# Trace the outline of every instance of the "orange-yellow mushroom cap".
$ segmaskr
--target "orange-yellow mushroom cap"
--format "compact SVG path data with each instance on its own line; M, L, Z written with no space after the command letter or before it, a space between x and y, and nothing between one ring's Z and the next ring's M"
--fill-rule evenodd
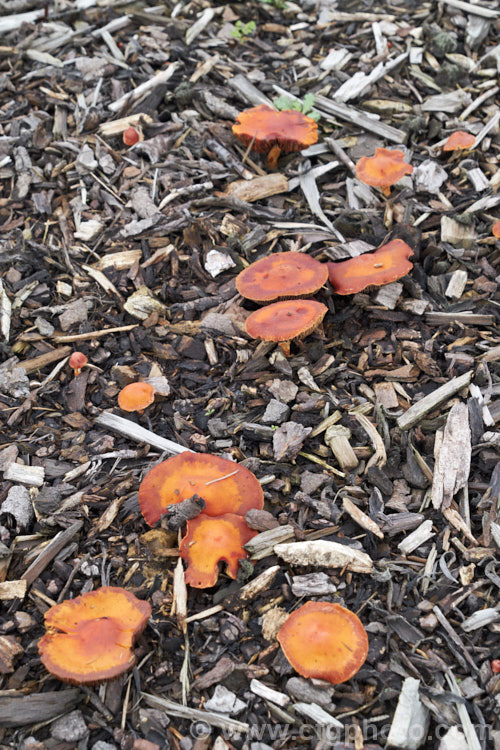
M403 277L412 269L414 265L407 259L413 254L413 250L403 241L396 238L372 253L368 253L337 263L328 263L329 273L329 280L336 294L342 295L353 294L360 292L367 288L374 286L381 286L395 281Z
M305 299L279 301L254 311L246 320L245 327L249 336L267 341L280 342L289 341L296 338L303 338L313 331L321 322L328 310L325 305L314 300Z
M248 558L248 553L242 547L258 533L248 527L245 520L242 516L228 513L217 517L211 517L203 513L194 519L187 522L187 532L180 545L180 556L188 565L185 574L186 583L196 588L205 588L213 586L217 583L220 562L226 562L228 575L235 580L237 575L240 560Z
M381 188L385 195L390 195L390 187L399 181L405 176L413 172L413 167L404 161L404 152L397 150L390 150L383 148L376 148L374 156L370 157L364 156L356 163L356 173L358 178L363 182L371 186Z
M495 222L492 228L492 234L496 237L500 239L500 220L496 222Z
M84 353L77 351L72 353L69 359L69 365L74 371L75 369L75 374L79 374L81 370L87 363L88 359Z
M263 104L244 111L237 116L237 120L232 129L235 136L246 146L252 145L252 150L258 153L267 153L269 165L275 168L280 151L287 153L303 150L318 141L317 124L314 119L296 110L285 110L278 112L267 105Z
M451 134L443 146L442 151L466 150L470 149L474 146L476 139L472 134L459 130Z
M151 526L158 522L168 507L191 497L196 494L206 500L205 515L216 516L228 513L244 516L249 509L262 509L264 502L263 490L256 476L244 467L221 457L210 454L203 454L186 451L170 458L156 466L147 473L141 483L138 494L141 511L147 523Z
M91 684L116 677L134 666L136 660L132 648L135 637L144 630L151 614L151 606L148 602L140 600L127 590L117 587L104 587L51 607L45 614L46 633L39 642L38 647L42 662L48 671L63 681L75 684Z
M155 389L151 384L143 382L135 382L128 385L123 388L118 395L118 403L120 408L125 411L131 412L136 411L141 412L154 402Z
M321 602L308 602L292 613L278 632L278 639L288 661L299 674L305 677L322 679L337 684L347 681L357 673L365 661L368 653L368 639L367 634L359 618L351 611L335 603Z
M328 278L328 270L326 265L303 253L291 252L283 252L270 255L253 263L236 277L236 288L243 297L258 302L269 302L282 297L299 297L313 294L321 288Z

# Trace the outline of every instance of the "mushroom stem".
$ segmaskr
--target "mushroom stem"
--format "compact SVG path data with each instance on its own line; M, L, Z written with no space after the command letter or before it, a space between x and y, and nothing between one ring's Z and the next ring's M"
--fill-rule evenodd
M384 195L384 196L389 197L390 197L391 191L389 186L385 186L381 188Z
M269 152L267 158L268 165L273 169L277 168L278 161L281 151L280 145L274 145Z
M290 340L286 341L279 342L279 344L286 358L290 356Z
M81 374L81 368L75 368L74 371L74 377L75 377Z

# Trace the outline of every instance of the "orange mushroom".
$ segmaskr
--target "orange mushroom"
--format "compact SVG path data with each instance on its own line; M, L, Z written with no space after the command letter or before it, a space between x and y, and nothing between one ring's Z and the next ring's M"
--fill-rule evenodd
M500 220L496 222L495 222L492 228L492 233L495 237L500 239Z
M237 576L240 560L248 558L248 553L242 547L258 533L250 529L242 516L229 513L215 517L210 517L203 512L194 519L187 522L187 532L180 545L180 556L188 565L185 574L186 583L196 588L207 588L213 586L217 582L220 562L227 562L227 574L234 580Z
M378 287L395 281L404 276L412 269L414 265L407 259L413 254L413 250L402 239L395 239L382 246L372 253L367 253L338 263L328 262L329 280L336 294L343 295L358 293L370 287Z
M459 150L466 150L470 149L474 146L476 139L472 134L459 130L451 134L443 146L441 151L445 152Z
M42 662L46 669L62 681L77 684L90 684L114 678L133 667L136 661L132 648L134 640L145 628L151 614L151 606L148 602L140 600L127 590L117 587L103 587L51 607L45 614L46 633L39 642L38 647Z
M129 147L134 145L143 139L142 132L130 125L127 129L123 131L122 137L124 145Z
M118 395L118 403L120 408L125 411L130 412L136 411L139 415L143 413L144 409L154 402L155 389L151 384L143 382L135 382L129 384L122 389Z
M228 513L244 516L249 509L263 509L264 498L261 486L254 474L244 467L226 459L210 454L202 454L185 451L157 465L146 474L140 485L138 494L141 511L147 523L152 526L159 521L169 505L178 503L196 494L206 500L205 514L209 516L217 516Z
M413 167L404 161L405 154L399 150L392 151L384 148L376 148L374 156L370 157L364 156L356 163L356 172L357 176L362 182L371 186L381 188L384 195L389 197L390 193L390 187L401 180L404 176L413 173Z
M327 311L327 306L314 300L302 299L277 302L255 311L247 318L245 327L249 336L267 341L278 342L287 357L290 353L290 341L294 339L302 339L314 330L322 321Z
M88 363L88 358L81 352L77 351L72 353L69 359L69 365L74 371L74 377L78 376L81 372L81 369Z
M276 168L281 151L288 153L302 150L316 143L318 139L317 124L315 120L296 110L283 110L278 112L267 105L263 104L244 111L237 116L237 122L232 126L233 134L246 146L251 146L252 150L258 153L268 153L267 160L270 168Z
M295 252L286 252L269 255L253 263L236 277L236 288L242 296L256 302L269 302L280 298L301 297L313 294L321 288L328 278L328 271L327 266L306 254Z
M368 653L368 639L367 634L359 618L352 612L336 603L322 602L308 602L290 615L278 632L278 639L288 661L299 674L305 677L322 679L337 684L347 681L357 673L365 661Z

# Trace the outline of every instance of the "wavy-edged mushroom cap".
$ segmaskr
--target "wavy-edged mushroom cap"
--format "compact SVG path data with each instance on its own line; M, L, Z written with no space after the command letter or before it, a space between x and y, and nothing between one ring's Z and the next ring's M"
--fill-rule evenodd
M328 270L325 264L320 262L308 255L296 252L284 252L270 255L253 263L236 277L236 288L242 296L256 302L269 302L280 298L299 297L311 295L320 289L328 278Z
M151 384L143 382L135 382L127 385L122 389L118 395L118 403L120 408L125 411L130 412L138 411L140 414L146 408L154 402L155 390Z
M476 139L472 134L459 130L451 134L445 143L442 148L443 152L458 150L466 150L470 149L474 146Z
M254 338L259 338L265 341L284 342L299 338L303 338L313 331L322 321L327 311L327 307L323 304L311 299L297 299L277 302L266 306L255 311L247 318L245 325L248 335Z
M246 468L224 458L210 454L203 454L186 451L170 458L154 467L145 476L139 488L138 495L142 513L147 523L152 526L159 521L169 505L178 503L196 494L206 500L205 515L216 516L228 513L244 516L249 509L262 509L264 502L263 490L256 476Z
M289 153L302 150L316 143L318 139L317 122L312 118L296 110L285 110L278 112L264 104L244 111L237 116L237 122L232 126L233 134L246 146L252 145L252 150L258 153L272 153L268 161L272 167L276 166L280 151Z
M279 631L277 637L288 661L299 674L305 677L322 679L337 684L347 681L357 673L365 661L368 653L368 639L367 634L359 618L352 612L336 603L322 602L308 602L291 614Z
M180 545L180 556L188 565L185 574L186 583L196 588L207 588L215 585L218 579L219 563L224 561L227 565L227 573L234 580L237 576L240 560L248 558L248 553L242 547L258 533L250 529L242 516L228 513L217 517L211 517L202 512L194 519L187 522L187 532Z
M151 614L151 606L148 602L137 599L130 591L117 587L104 587L51 607L45 614L46 633L39 642L38 647L42 662L48 671L64 682L75 684L90 684L114 678L133 667L136 661L132 648L135 637L144 630Z
M82 368L87 364L88 360L87 356L83 352L75 351L70 356L68 364L74 371L75 376L80 374Z
M329 280L336 294L345 295L358 293L369 287L381 286L395 281L403 277L412 269L414 265L407 259L413 254L413 250L402 239L395 239L384 245L372 253L368 253L337 263L328 263L329 273Z
M371 186L381 188L385 196L390 195L390 187L407 175L413 173L413 166L404 161L405 153L399 150L390 150L383 148L376 148L374 156L370 157L364 156L356 163L356 173L358 178L363 182Z
M492 233L495 237L500 239L500 220L496 222L495 222L492 228Z

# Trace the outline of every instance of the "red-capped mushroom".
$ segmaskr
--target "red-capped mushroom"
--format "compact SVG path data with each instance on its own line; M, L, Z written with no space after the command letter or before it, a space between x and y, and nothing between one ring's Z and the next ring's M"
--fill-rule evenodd
M328 270L325 264L320 262L308 255L296 252L284 252L270 255L253 263L241 272L236 279L236 288L242 296L256 302L269 302L282 298L304 297L315 293L321 288L328 278Z
M451 134L443 146L441 151L445 152L459 150L468 150L474 147L476 139L472 134L459 130Z
M237 122L232 126L233 134L246 146L251 146L254 152L268 154L267 159L270 168L276 168L280 152L289 153L302 150L316 143L318 139L317 124L315 120L296 110L285 110L278 112L266 105L263 104L244 111L237 116Z
M151 526L158 522L169 506L197 495L205 500L205 515L218 516L228 513L244 516L247 511L254 508L262 510L264 501L263 491L258 480L253 473L244 467L226 459L210 454L202 454L185 451L157 465L146 474L140 485L138 494L141 511L147 523Z
M493 224L492 231L492 233L495 237L500 239L500 220Z
M327 312L327 308L324 304L308 299L294 299L274 303L253 312L246 320L245 327L249 336L267 341L278 342L287 357L290 353L290 340L301 339L307 336L319 326Z
M220 562L226 562L228 575L235 580L239 567L239 561L248 558L248 553L242 547L258 533L248 527L245 520L242 516L228 513L217 517L211 517L202 512L194 519L187 522L187 532L180 545L180 556L188 565L185 574L186 583L196 588L205 588L214 586L217 581Z
M295 670L304 677L322 679L335 684L347 681L357 673L365 661L368 653L368 637L360 620L353 612L335 603L323 602L308 602L291 614L279 631L277 637L286 657Z
M45 614L46 633L39 642L38 647L42 662L48 671L64 682L76 684L90 684L114 678L133 667L136 661L132 648L134 640L145 628L151 614L151 606L148 602L140 600L127 590L117 587L103 587L51 607Z
M403 277L412 269L414 265L407 259L413 254L413 250L402 239L395 239L382 246L372 253L366 253L348 260L335 263L331 262L327 264L329 271L329 280L336 294L343 295L358 293L368 288L381 286L395 281Z
M143 413L144 409L154 402L155 390L151 384L143 382L135 382L127 385L118 393L118 404L121 409L128 412L132 412L136 411L139 415Z
M381 188L384 195L389 197L390 193L390 187L401 180L404 176L413 173L413 167L404 161L405 156L404 152L397 150L390 150L383 148L376 148L374 156L370 157L364 156L356 163L356 172L357 176L362 182L371 186Z
M129 147L134 145L143 139L142 132L131 125L123 131L122 137L124 145Z
M88 363L88 359L84 353L77 351L72 353L69 359L69 366L73 369L75 377L79 375L83 367Z

